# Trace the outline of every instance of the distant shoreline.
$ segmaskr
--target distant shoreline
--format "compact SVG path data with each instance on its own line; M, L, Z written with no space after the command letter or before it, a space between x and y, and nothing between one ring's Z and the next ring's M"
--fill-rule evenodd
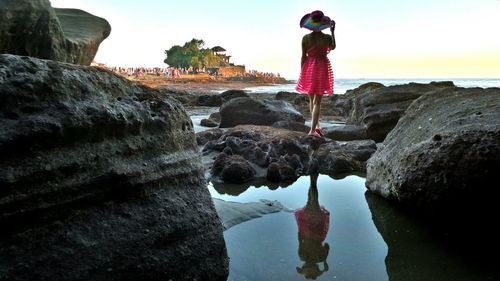
M162 76L148 75L136 77L132 76L125 78L138 83L153 88L161 88L179 91L188 91L192 93L206 94L211 93L216 93L227 90L233 89L240 90L251 87L268 86L279 84L294 84L294 81L289 80L279 77L215 77L207 75L201 75L183 75L179 78L167 78Z
M176 91L185 91L195 94L216 94L228 90L241 90L255 88L249 92L256 93L268 92L275 93L278 91L283 91L294 92L294 87L287 87L287 85L292 85L296 84L296 80L287 80L281 77L217 77L200 74L195 75L183 75L179 78L167 78L162 76L148 75L138 77L132 76L125 78L152 88L161 88ZM463 87L480 87L484 88L493 87L500 87L500 79L488 78L403 78L383 78L377 79L359 78L361 79L347 78L345 79L339 78L335 80L335 92L338 94L343 94L348 90L356 88L363 84L370 82L374 82L381 83L387 86L411 83L428 83L434 81L453 81L456 86Z

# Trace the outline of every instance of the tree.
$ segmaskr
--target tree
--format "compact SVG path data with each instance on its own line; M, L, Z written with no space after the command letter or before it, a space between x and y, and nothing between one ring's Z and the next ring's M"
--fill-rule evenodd
M197 39L193 38L192 40L185 43L182 47L178 45L174 45L169 49L164 52L166 56L164 62L174 67L179 67L186 68L191 67L195 68L210 67L219 67L222 60L219 56L215 55L211 49L203 49L205 42L201 39Z
M180 46L176 45L167 50L165 50L166 58L164 62L171 66L178 67L186 67L188 66L190 62L188 63L186 54L184 48Z

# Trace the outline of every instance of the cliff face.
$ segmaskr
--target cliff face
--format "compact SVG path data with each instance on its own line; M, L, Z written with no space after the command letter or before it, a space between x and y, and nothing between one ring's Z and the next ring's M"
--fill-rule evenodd
M73 9L53 9L48 0L0 0L0 53L4 53L30 56L39 58L84 65L90 65L96 53L101 42L108 37L111 31L111 27L105 19L97 17L81 10Z
M140 280L171 279L226 280L228 263L221 226L205 184L202 167L191 122L183 108L178 102L151 89L133 84L121 77L99 69L11 55L0 55L0 221L2 225L0 245L0 278L11 280Z

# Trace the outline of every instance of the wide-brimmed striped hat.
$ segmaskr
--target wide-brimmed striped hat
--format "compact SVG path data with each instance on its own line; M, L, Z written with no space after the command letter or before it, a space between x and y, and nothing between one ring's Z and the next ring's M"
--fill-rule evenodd
M300 21L300 26L313 31L320 31L329 27L330 27L331 19L327 16L325 16L323 12L318 10L317 10L305 15L304 15Z

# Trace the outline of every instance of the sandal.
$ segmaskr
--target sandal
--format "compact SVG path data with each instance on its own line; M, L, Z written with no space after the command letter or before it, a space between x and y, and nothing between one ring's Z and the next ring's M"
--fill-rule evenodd
M314 132L310 134L307 135L314 138L322 138L322 137L319 133L315 131L316 132Z
M322 137L324 137L324 134L322 129L320 128L316 128L315 131L317 133Z

